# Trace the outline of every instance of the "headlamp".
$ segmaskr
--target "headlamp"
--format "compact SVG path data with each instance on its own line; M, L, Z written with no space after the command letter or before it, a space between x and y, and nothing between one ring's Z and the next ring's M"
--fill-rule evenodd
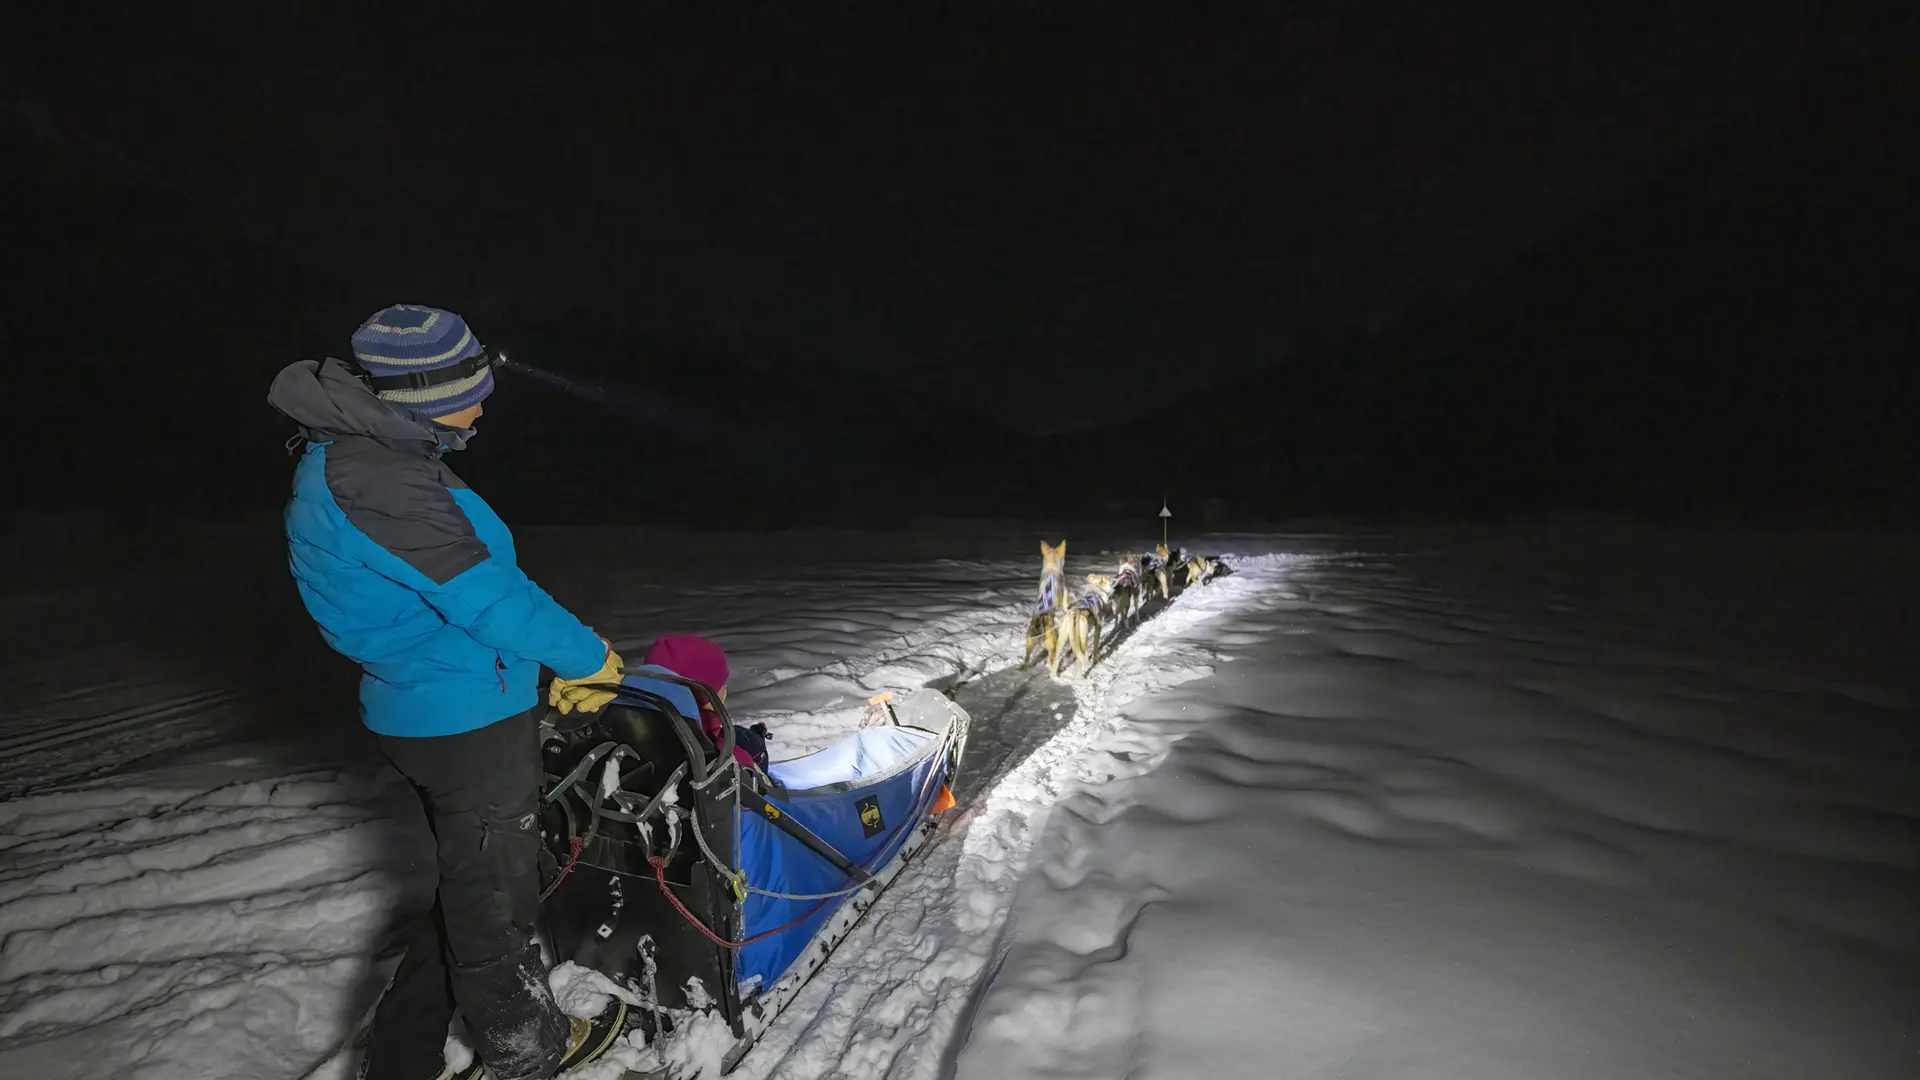
M468 378L505 360L504 356L497 357L489 350L483 347L481 352L450 367L418 372L390 375L372 375L356 362L359 376L376 392L394 390L418 390Z

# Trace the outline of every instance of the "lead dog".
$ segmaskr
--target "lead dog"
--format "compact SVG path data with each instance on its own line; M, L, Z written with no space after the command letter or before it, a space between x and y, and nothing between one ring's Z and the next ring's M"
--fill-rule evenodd
M1194 555L1185 560L1186 585L1190 587L1197 584L1203 585L1211 580L1218 568L1216 559Z

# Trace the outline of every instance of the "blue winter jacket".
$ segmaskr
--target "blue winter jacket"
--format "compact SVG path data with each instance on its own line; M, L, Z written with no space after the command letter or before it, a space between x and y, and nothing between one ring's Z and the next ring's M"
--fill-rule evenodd
M296 362L276 376L268 402L300 425L309 443L297 467L284 522L298 591L329 645L362 665L361 714L366 727L385 736L436 736L474 730L537 705L540 665L566 678L581 678L598 671L606 659L606 644L518 569L511 532L487 504L443 463L448 430L417 421L380 400L338 360Z

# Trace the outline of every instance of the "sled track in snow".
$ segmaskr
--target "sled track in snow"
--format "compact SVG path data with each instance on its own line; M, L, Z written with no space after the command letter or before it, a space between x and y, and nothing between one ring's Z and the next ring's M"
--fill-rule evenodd
M88 740L108 739L120 734L149 729L197 714L209 708L231 704L240 697L238 692L228 688L217 688L181 695L156 704L148 704L117 710L98 718L75 718L53 731L30 732L12 737L0 736L0 757L11 758L48 751Z
M1042 816L1069 788L1092 778L1081 759L1107 726L1118 703L1210 672L1212 655L1179 640L1184 629L1230 611L1272 583L1268 574L1236 574L1182 593L1118 641L1084 679L1054 678L1041 669L1022 671L1011 664L955 687L955 698L972 716L961 811L942 826L905 874L876 903L731 1075L756 1080L870 1076L906 1080L940 1076L944 1051L965 1024L971 1000L993 969L1006 917Z

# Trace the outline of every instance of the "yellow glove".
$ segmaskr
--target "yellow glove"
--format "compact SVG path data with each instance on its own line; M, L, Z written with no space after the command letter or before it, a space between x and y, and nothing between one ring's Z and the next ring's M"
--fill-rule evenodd
M620 670L625 664L619 655L609 646L605 662L599 670L583 678L570 680L555 676L551 681L548 694L549 704L564 715L577 710L584 713L593 713L602 709L617 696L617 691L594 684L618 685L621 679Z

